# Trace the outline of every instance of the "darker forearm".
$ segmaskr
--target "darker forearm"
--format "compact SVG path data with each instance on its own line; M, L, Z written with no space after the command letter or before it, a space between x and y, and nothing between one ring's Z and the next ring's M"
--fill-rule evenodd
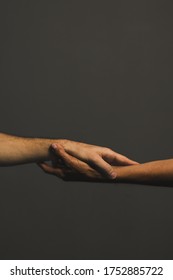
M157 185L168 185L173 186L173 159L171 159L167 160L155 161L137 165L132 166L120 167L116 168L117 176L117 182L134 183L146 184Z

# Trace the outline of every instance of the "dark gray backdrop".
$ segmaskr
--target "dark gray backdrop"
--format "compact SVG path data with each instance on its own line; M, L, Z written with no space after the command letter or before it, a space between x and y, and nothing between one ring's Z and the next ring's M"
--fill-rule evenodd
M1 72L0 131L23 136L66 138L110 147L140 162L173 157L172 109L173 97L172 69L173 65L173 34L172 1L79 1L24 1L1 1ZM34 165L0 168L0 258L5 259L116 259L164 259L173 257L173 217L173 188L119 184L115 185L98 183L66 183L45 174Z

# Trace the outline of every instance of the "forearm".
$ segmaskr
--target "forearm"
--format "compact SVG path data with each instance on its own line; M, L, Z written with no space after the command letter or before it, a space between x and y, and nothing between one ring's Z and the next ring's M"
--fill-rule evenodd
M1 133L0 134L0 166L6 166L20 164L28 163L45 161L50 159L50 155L49 148L51 144L59 141L61 140L52 139L32 138L28 138L13 136Z
M145 184L158 185L172 185L173 187L173 159L171 159L167 160L155 161L137 165L121 167L116 168L117 176L116 182L135 183Z

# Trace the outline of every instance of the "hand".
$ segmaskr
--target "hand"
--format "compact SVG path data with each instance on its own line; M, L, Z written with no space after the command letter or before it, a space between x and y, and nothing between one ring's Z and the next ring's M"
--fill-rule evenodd
M111 179L115 179L116 175L115 169L111 166L110 166L115 175L114 178L109 177L106 177L98 171L94 169L86 163L68 154L65 150L60 144L55 144L57 145L53 145L54 150L54 154L61 162L57 163L57 165L51 166L45 163L43 163L39 164L43 171L47 172L46 173L55 175L67 181L95 181L110 181ZM80 144L85 146L86 145L86 150L88 145L89 146L93 147L93 155L95 149L100 152L100 156L100 157L104 155L109 162L115 163L117 162L122 165L128 164L129 165L130 163L137 164L136 162L132 161L131 161L125 157L114 152L106 148L103 148L89 145L80 143ZM103 152L104 149L105 155ZM100 159L99 157L96 158ZM103 154L101 154L102 151ZM91 159L91 154L90 157Z
M108 148L82 143L69 140L60 140L60 143L68 154L80 160L81 161L86 163L91 167L101 173L108 178L115 178L116 174L113 170L112 165L124 165L122 166L128 165L132 165L137 164L137 162L129 159L121 154L117 153L112 150ZM51 146L57 150L56 143Z

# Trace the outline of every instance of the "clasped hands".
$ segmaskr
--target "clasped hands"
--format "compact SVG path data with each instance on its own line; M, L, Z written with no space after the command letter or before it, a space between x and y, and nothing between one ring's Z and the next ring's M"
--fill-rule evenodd
M54 175L66 181L91 181L95 182L116 180L117 174L117 170L122 166L136 165L138 163L108 148L88 144L62 139L64 140L59 140L51 145L49 150L50 150L51 165L46 162L38 163L38 164L44 172Z

